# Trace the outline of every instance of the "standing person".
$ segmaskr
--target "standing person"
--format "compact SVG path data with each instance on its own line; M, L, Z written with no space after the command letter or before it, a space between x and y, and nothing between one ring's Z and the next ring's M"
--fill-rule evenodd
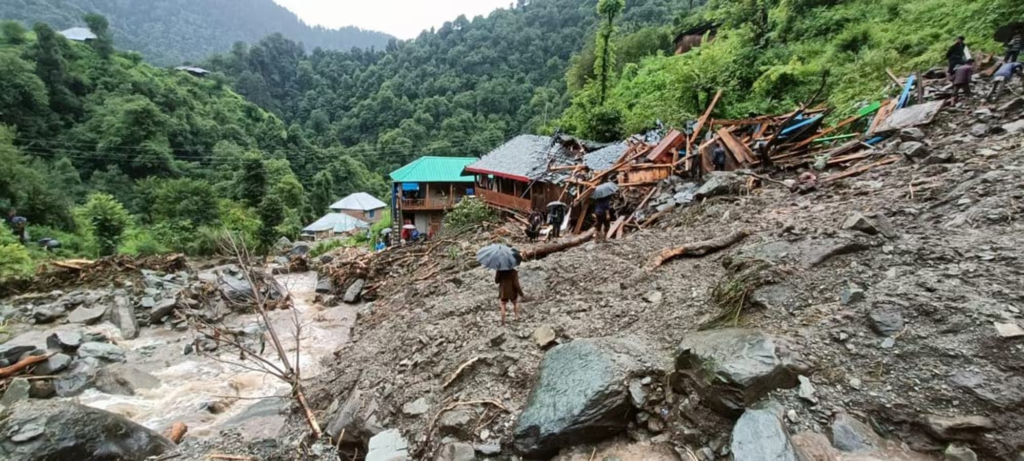
M12 208L8 212L7 216L5 220L13 233L17 236L19 241L24 244L27 240L26 231L27 219L17 215L17 210Z
M611 225L611 196L599 199L597 199L595 208L597 236L597 240L604 240L606 237Z
M520 318L519 299L525 296L520 283L517 270L513 269L509 270L500 270L496 272L495 282L499 287L499 295L501 318L502 325L506 320L507 303L510 301L513 303L514 317L517 322Z
M991 100L1005 87L1009 86L1014 75L1020 76L1024 82L1024 63L1011 61L1002 64L994 75L992 80L993 86L986 99Z
M968 98L972 96L971 89L971 84L974 70L973 59L968 59L967 62L958 66L954 69L953 88L953 105L958 104L959 100L959 94L962 93Z
M1010 41L1006 43L1006 54L1004 63L1011 63L1016 62L1019 58L1020 53L1024 47L1024 38L1021 33L1017 32Z
M564 219L564 211L565 207L560 205L552 206L549 205L549 210L548 220L550 225L552 225L552 229L549 235L549 240L551 240L559 238L561 229Z
M533 210L528 217L528 227L525 232L526 236L531 242L536 241L540 234L544 219L542 213Z
M725 171L726 165L726 152L720 143L716 143L716 145L712 153L712 162L714 166L715 171Z
M966 51L965 36L958 36L954 44L948 49L946 56L949 64L947 74L951 81L954 77L954 71L957 66L966 62Z

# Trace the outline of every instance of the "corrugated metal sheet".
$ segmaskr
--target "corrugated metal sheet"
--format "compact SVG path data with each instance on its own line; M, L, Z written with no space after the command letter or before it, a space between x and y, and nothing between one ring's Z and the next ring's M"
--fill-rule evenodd
M343 210L366 211L381 209L387 206L384 202L364 192L358 192L350 195L331 205L329 209L336 210Z
M59 33L69 40L79 41L94 40L98 38L90 29L83 27L77 27L64 30Z
M457 182L473 182L474 178L470 176L462 176L463 170L478 159L470 157L447 157L425 156L391 173L390 177L394 182L405 183Z
M332 230L336 233L345 233L358 228L369 228L370 224L345 214L341 213L329 213L322 217L312 224L303 229L303 232L311 233Z

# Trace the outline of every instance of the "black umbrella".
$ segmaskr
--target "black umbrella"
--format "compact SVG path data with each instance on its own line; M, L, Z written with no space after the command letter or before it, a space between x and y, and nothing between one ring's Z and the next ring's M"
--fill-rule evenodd
M568 205L563 202L559 201L554 201L556 202L552 202L547 205L547 208L552 208L559 207L568 208Z
M502 244L493 244L479 250L477 254L477 260L482 266L499 271L511 270L518 266L522 259L518 250Z
M609 197L613 195L618 192L619 188L616 184L612 183L604 183L597 187L592 195L594 199L601 199Z
M1006 43L1010 41L1015 35L1024 33L1024 23L1020 22L1015 22L1003 26L996 30L995 35L995 39L997 42Z

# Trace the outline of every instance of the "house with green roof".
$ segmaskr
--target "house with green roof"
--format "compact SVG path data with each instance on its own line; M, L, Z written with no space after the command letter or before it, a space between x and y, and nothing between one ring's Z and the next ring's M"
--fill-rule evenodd
M462 175L465 168L479 159L470 157L446 157L424 156L391 173L392 187L391 207L393 220L400 229L406 225L413 225L420 233L435 234L441 231L444 213L451 209L465 197L474 195L474 177Z

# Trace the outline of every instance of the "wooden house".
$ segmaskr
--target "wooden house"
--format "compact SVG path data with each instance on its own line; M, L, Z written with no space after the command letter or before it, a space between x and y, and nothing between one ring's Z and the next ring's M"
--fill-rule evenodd
M476 161L477 158L425 156L391 173L392 185L392 214L395 227L400 229L407 221L415 225L419 232L427 234L436 234L443 229L443 215L460 202L464 197L474 195L474 177L462 174L466 166Z
M680 55L704 44L705 38L709 42L714 40L719 26L715 24L705 24L700 26L684 31L677 35L674 41L675 47L675 54Z
M345 214L357 219L371 224L379 221L387 205L371 195L363 192L358 192L345 197L329 207L333 212Z

